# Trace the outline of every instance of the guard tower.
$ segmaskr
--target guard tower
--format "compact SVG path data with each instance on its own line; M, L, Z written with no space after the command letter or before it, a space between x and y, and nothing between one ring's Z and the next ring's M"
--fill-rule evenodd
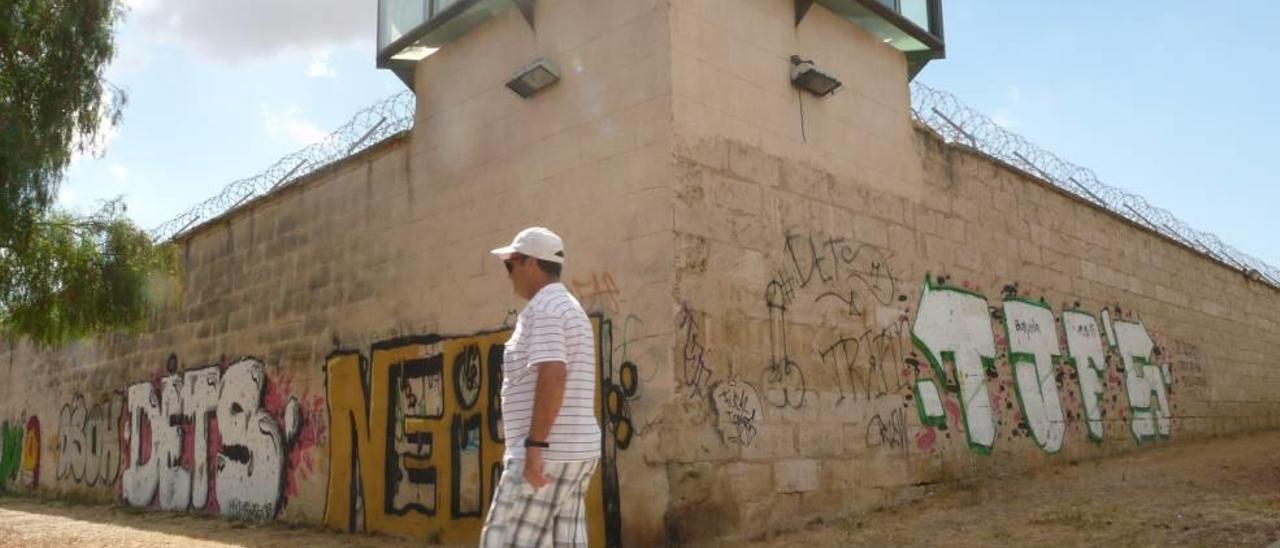
M392 70L408 87L413 88L413 78L418 62L460 37L473 27L512 7L517 8L530 25L534 25L537 0L378 0L377 67ZM794 0L795 21L798 26L812 6L818 3L904 53L907 58L912 79L930 60L944 58L945 50L941 0Z
M928 193L911 118L908 83L927 63L945 55L941 0L381 0L378 5L378 66L393 71L417 96L416 122L404 167L415 237L430 265L419 278L425 299L442 306L468 299L483 311L496 299L469 250L529 225L550 226L568 241L567 282L600 320L601 386L598 414L605 429L604 459L589 502L592 538L599 545L656 545L677 541L753 535L874 506L871 487L828 475L867 467L864 454L841 441L872 402L838 402L840 377L807 351L835 329L829 321L765 295L800 230L852 235L859 208L903 207L871 203L873 195L915 201ZM469 514L441 521L446 514L398 516L444 528L439 538L465 540L481 518ZM869 295L844 295L854 309L874 310ZM875 314L845 320L839 329L864 330ZM886 229L861 231L873 245L887 246ZM494 476L484 473L476 481L489 493ZM435 508L448 508L440 494Z

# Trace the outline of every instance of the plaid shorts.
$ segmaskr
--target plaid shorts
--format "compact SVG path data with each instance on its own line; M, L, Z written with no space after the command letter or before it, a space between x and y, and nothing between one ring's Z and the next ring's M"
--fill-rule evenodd
M560 463L544 461L544 472L552 482L535 491L523 476L524 461L515 459L506 461L482 531L479 544L482 548L499 547L587 547L587 531L585 498L591 476L597 464L596 460Z

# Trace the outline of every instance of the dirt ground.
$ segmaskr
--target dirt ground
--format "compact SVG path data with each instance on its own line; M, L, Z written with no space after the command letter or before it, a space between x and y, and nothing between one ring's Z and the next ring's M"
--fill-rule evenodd
M1121 457L1057 467L1020 477L940 488L909 505L815 526L752 543L732 543L723 546L762 548L802 546L918 545L939 546L1133 546L1166 545L1280 547L1280 431L1243 437L1221 438L1146 450ZM247 524L191 515L134 510L118 506L87 505L8 496L0 498L0 546L45 547L217 547L234 546L381 547L422 546L423 542L368 535L352 535L284 524Z
M121 506L93 505L7 496L0 498L0 547L48 548L73 546L78 548L99 547L144 548L174 547L215 548L240 546L328 548L351 547L422 547L422 542L377 535L344 534L311 527L277 523L269 524L253 524L195 515L136 510Z
M1099 546L1246 546L1280 548L1280 431L1242 437L1213 439L1140 451L1124 456L1050 468L1012 479L943 487L918 500L898 508L870 513L745 545L751 548L774 548L800 546Z

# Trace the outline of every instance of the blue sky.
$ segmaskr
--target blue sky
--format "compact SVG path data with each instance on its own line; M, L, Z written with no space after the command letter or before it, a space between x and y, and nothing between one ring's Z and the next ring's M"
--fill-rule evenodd
M947 91L1016 132L1065 159L1094 170L1103 182L1141 195L1196 228L1215 233L1227 243L1280 267L1280 217L1271 213L1280 197L1270 158L1280 152L1280 105L1263 94L1278 88L1275 53L1280 52L1280 34L1272 28L1280 18L1280 3L1252 0L1212 3L1186 1L1113 3L1007 0L945 2L948 59L933 62L917 77L930 86ZM123 122L106 140L99 156L76 159L60 191L62 206L84 210L101 200L122 195L134 220L149 229L221 190L228 183L254 174L338 127L360 109L404 88L391 73L373 68L375 0L221 0L217 2L170 0L130 0L133 9L118 32L119 51L106 76L130 94Z
M1273 98L1280 79L1274 69L1280 49L1275 23L1280 20L1280 4L1261 0L1132 2L1085 2L1005 0L951 1L944 3L948 59L931 63L917 78L933 87L946 90L1009 128L1063 158L1093 170L1104 183L1138 194L1199 230L1215 233L1226 243L1280 268L1280 217L1273 213L1280 198L1280 186L1270 160L1280 152L1280 106Z
M122 196L133 219L144 228L151 229L193 205L220 192L228 183L259 173L285 155L318 140L347 121L356 111L405 88L392 73L374 68L375 0L228 0L190 2L182 0L129 0L132 9L117 33L117 56L106 72L107 79L126 90L129 99L121 124L109 133L97 155L75 158L60 191L60 205L74 210L89 211L101 200Z

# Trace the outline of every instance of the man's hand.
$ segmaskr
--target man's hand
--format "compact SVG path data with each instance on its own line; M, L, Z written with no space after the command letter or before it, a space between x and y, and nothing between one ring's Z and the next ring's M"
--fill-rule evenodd
M550 478L545 475L543 469L543 463L542 448L536 447L528 447L526 450L526 457L524 463L523 478L536 490L550 483Z

